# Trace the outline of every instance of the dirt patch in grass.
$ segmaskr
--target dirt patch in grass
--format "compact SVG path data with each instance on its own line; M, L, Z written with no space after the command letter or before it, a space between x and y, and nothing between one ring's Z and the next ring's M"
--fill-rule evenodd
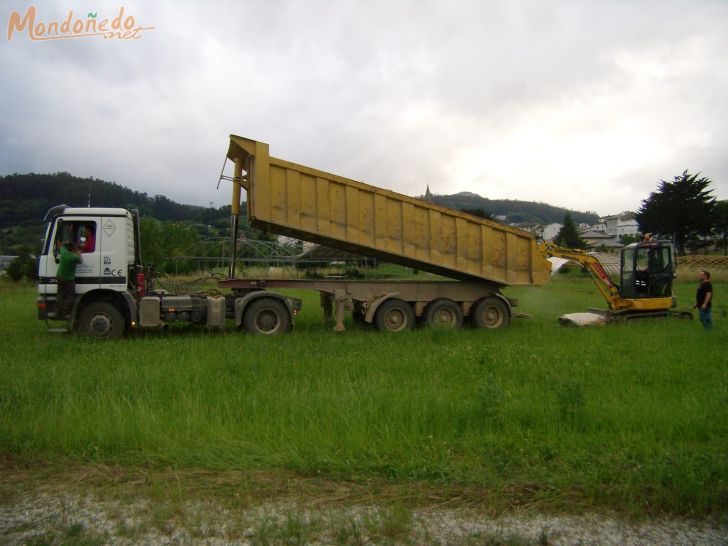
M577 514L543 510L536 501L538 491L510 491L511 503L494 502L495 493L476 489L449 487L438 488L426 483L342 482L282 472L130 469L105 465L28 463L7 458L0 461L0 542L11 544L153 544L176 543L238 544L508 544L725 544L728 539L728 526L725 521L692 521L658 518L636 520L613 514L600 514L582 510Z

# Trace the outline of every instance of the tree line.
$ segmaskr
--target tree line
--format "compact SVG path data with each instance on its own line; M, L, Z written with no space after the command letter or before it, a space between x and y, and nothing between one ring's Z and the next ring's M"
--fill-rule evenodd
M719 201L711 194L714 190L709 188L713 181L708 178L685 170L682 174L674 177L672 181L661 180L656 190L641 202L636 218L639 230L643 234L650 233L653 237L674 241L678 255L685 255L688 251L693 252L714 245L728 255L728 200ZM565 247L583 249L586 245L579 235L573 216L567 213L564 217L563 226L555 238L556 243Z
M661 180L656 190L643 200L636 217L641 233L649 233L673 240L679 255L685 255L688 250L695 251L715 243L724 253L728 253L728 200L718 201L712 194L714 190L710 188L712 180L698 173L692 174L686 169L682 174L675 176L672 181Z

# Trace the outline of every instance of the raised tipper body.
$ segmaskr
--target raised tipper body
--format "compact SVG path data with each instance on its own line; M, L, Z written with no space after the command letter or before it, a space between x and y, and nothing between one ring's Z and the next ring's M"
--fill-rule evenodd
M338 248L460 280L473 281L485 280L503 285L541 285L549 281L550 265L539 250L531 234L517 229L418 199L270 156L267 144L231 134L227 157L237 164L235 182L247 190L248 217L251 224L264 230Z

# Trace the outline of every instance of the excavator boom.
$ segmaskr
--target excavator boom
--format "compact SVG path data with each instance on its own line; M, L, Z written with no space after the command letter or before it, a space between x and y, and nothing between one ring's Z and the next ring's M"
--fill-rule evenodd
M602 265L596 257L582 250L576 249L567 249L550 242L544 242L539 244L540 251L549 257L556 257L568 260L576 263L587 269L593 278L598 289L607 302L610 309L613 310L626 307L620 304L621 299L619 289L610 278Z

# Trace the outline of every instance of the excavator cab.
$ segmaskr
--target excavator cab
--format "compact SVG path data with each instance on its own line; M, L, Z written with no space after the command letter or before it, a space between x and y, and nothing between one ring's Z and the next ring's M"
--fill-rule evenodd
M643 243L634 243L624 248L621 253L620 292L621 297L626 299L670 297L672 293L672 284L674 276L674 268L672 258L672 248L670 243L660 242L647 242Z

